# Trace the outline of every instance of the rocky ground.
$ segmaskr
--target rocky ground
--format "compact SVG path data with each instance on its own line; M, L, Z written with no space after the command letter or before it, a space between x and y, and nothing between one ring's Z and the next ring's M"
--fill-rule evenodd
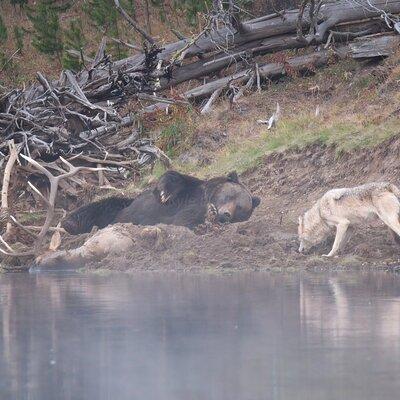
M341 256L330 260L322 257L333 241L324 244L308 255L302 255L297 252L297 218L320 196L329 188L355 186L366 182L387 180L397 184L400 170L400 138L395 137L372 149L362 149L339 155L334 147L328 147L316 144L300 151L294 150L273 154L265 158L262 164L242 176L242 180L253 192L263 199L248 222L214 227L206 232L193 232L185 228L160 225L157 230L140 227L131 227L132 233L135 237L135 245L129 254L107 257L100 262L87 265L89 269L101 268L121 271L134 270L257 270L270 269L278 271L282 270L328 268L381 268L395 271L400 269L400 248L395 245L386 228L382 225L360 227L356 230Z

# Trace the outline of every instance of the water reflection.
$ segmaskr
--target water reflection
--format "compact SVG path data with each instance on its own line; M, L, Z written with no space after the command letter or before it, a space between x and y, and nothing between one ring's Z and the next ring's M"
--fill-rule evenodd
M384 273L287 276L254 273L225 276L162 275L158 274L97 276L85 275L8 274L0 277L0 399L52 400L57 399L147 399L255 400L262 399L393 399L398 397L400 386L400 278Z

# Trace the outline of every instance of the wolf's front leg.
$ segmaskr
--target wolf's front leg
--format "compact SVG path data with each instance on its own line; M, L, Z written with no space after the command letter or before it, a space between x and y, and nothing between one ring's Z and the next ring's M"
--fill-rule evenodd
M337 254L346 237L346 233L349 226L349 221L344 221L342 222L341 222L337 225L336 234L332 249L331 250L328 255L323 255L323 257L332 257Z

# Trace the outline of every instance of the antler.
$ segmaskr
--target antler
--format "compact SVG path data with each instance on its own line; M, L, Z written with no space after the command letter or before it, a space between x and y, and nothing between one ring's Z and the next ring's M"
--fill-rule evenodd
M55 204L59 183L61 180L69 178L81 171L94 171L107 170L107 168L99 168L82 166L76 167L60 156L60 160L68 167L69 171L57 176L55 176L41 164L35 160L25 155L21 154L22 159L23 158L33 166L41 173L48 178L50 185L50 192L48 200L37 188L36 189L30 181L29 184L40 196L47 204L47 212L45 221L42 227L35 244L35 251L40 248L44 238L49 229L54 216Z
M18 226L36 237L33 249L28 249L25 251L20 252L14 251L10 245L9 245L0 234L0 242L5 248L0 248L0 252L6 255L18 257L25 256L30 256L36 254L40 249L46 234L51 229L50 225L54 217L55 209L55 205L59 184L61 180L69 178L81 171L97 171L108 170L107 168L97 167L98 168L82 166L77 167L60 156L60 160L68 167L69 171L67 172L61 168L56 169L59 171L65 171L57 176L54 175L40 163L30 157L20 153L20 156L33 166L36 170L44 175L48 178L50 185L50 191L48 199L29 181L28 184L41 198L47 206L47 211L45 221L38 235L32 232L28 228L20 226L22 224L17 223ZM12 218L11 218L15 224L17 222Z
M21 143L20 145L15 145L14 140L10 140L8 143L9 147L9 158L6 165L4 172L2 189L1 194L1 206L2 212L4 212L8 219L9 214L8 197L8 193L12 170L14 165L18 158L18 155L22 147ZM6 233L9 233L11 226L10 222L6 222Z

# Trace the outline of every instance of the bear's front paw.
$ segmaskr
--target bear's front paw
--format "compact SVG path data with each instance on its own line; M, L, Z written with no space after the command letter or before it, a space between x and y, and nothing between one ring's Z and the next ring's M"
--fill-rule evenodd
M218 215L218 211L214 204L210 203L209 202L207 206L207 210L206 221L208 222L215 223L217 220Z

